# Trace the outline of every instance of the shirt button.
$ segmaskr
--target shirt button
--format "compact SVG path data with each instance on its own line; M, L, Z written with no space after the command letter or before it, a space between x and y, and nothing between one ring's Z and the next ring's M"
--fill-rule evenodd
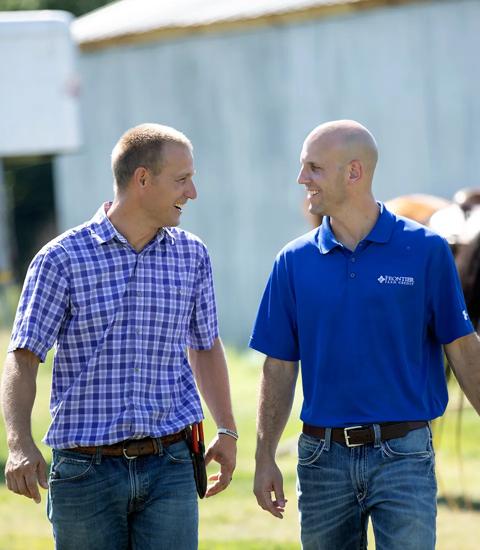
M137 296L141 296L142 295L141 291L137 291L137 294L136 292Z
M356 273L352 272L350 274L350 278L354 278L356 277Z
M139 335L141 334L141 330L140 329L136 329L135 332L138 336Z
M352 261L354 263L356 260L355 256L354 258L353 256L351 259L351 263Z

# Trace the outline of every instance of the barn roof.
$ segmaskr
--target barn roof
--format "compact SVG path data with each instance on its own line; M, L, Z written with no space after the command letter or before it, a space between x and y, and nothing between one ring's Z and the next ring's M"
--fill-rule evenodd
M413 2L413 0L220 0L119 0L89 13L77 19L71 27L75 39L82 49L86 50L107 47L127 43L166 39L177 36L203 32L223 31L256 25L279 24L291 21L338 14L354 10Z

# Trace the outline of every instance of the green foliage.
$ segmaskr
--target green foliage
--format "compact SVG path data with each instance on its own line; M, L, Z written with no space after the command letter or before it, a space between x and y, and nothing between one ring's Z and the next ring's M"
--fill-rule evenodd
M20 286L14 284L0 283L0 330L5 329L10 330L13 323L15 313L21 290Z
M15 279L19 282L23 281L29 264L36 253L46 243L58 235L55 219L55 202L53 178L53 167L51 158L47 156L21 157L6 159L4 163L5 188L9 213L9 219L10 231L13 237L10 244Z
M34 10L64 10L72 13L77 16L82 15L107 4L111 2L111 0L0 0L0 11Z

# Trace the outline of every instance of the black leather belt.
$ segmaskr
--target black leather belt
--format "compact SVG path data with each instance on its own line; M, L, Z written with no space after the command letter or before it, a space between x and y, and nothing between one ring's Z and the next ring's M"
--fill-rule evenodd
M375 442L375 435L373 426L368 425L366 426L353 426L342 428L332 428L331 435L331 439L336 442L341 443L349 447L355 447ZM387 423L383 423L379 424L380 427L381 441L402 437L411 431L427 426L429 422L423 421L407 421L409 422ZM307 435L321 439L325 439L325 428L303 424L303 433Z
M187 439L186 429L179 432L156 438L149 437L141 439L133 439L119 442L111 445L95 446L81 446L72 448L66 450L87 454L96 454L99 450L101 455L108 456L123 456L129 459L147 455L158 454L161 447L166 447L179 441Z

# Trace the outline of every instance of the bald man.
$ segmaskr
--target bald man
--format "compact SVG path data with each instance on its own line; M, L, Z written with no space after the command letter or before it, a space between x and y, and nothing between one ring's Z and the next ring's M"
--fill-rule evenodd
M435 547L436 485L430 421L444 413L448 397L443 365L442 346L461 385L476 410L480 413L480 342L469 319L451 253L445 240L417 223L390 213L372 194L372 183L377 157L376 141L368 130L357 122L345 120L321 124L306 137L301 154L298 183L305 186L311 213L323 217L322 226L287 244L277 256L257 315L250 346L265 354L258 413L258 429L254 493L261 508L282 519L286 504L281 473L275 461L276 449L291 410L300 360L304 400L301 415L303 427L298 444L298 491L302 545L303 549L344 550L367 548L367 519L372 518L377 550L429 550Z

